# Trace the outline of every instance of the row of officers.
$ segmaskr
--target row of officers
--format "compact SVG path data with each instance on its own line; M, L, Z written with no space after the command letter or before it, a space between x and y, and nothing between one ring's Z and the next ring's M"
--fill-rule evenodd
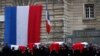
M60 46L60 48L61 49L57 50L58 47L56 47L51 50L50 51L50 47L41 45L41 47L40 45L38 49L35 45L32 49L31 49L24 47L26 48L20 48L22 49L19 48L18 50L14 50L16 49L14 48L11 49L10 47L6 46L4 46L0 52L0 56L100 56L100 48L95 47L91 46L86 47L82 50L81 51L78 49L74 50L70 47L66 45Z

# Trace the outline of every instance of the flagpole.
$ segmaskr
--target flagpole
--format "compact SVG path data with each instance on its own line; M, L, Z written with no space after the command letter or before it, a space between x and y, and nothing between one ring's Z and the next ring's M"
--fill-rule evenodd
M49 42L49 33L47 33L47 45ZM48 8L48 0L46 0L46 11Z
M48 0L46 0L46 9L48 9Z
M49 33L47 33L47 45L49 42Z

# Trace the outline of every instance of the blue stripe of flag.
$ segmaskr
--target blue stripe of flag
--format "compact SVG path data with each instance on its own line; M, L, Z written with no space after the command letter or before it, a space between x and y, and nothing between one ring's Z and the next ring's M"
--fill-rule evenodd
M16 7L5 7L5 26L4 39L4 43L7 44L5 43L9 44L7 45L16 44Z

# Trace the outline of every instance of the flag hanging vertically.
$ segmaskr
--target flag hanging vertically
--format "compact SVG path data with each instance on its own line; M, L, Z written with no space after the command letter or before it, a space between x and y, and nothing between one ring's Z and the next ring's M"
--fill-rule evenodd
M46 0L46 30L48 33L49 34L51 30L51 25L49 13L48 8L48 0Z
M35 5L31 6L23 6L9 7L5 7L5 25L4 40L5 45L7 43L9 45L13 45L11 44L16 45L26 46L32 43L39 42L40 40L40 30L41 20L42 10L42 6L40 5Z

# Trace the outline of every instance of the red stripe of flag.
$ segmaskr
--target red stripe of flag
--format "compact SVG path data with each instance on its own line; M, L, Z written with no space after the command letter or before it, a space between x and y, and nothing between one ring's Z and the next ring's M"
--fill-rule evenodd
M40 42L40 32L41 20L42 10L42 6L40 5L36 5L34 6L30 6L29 11L29 17L28 30L28 47L31 48L32 44L37 43L35 42Z

